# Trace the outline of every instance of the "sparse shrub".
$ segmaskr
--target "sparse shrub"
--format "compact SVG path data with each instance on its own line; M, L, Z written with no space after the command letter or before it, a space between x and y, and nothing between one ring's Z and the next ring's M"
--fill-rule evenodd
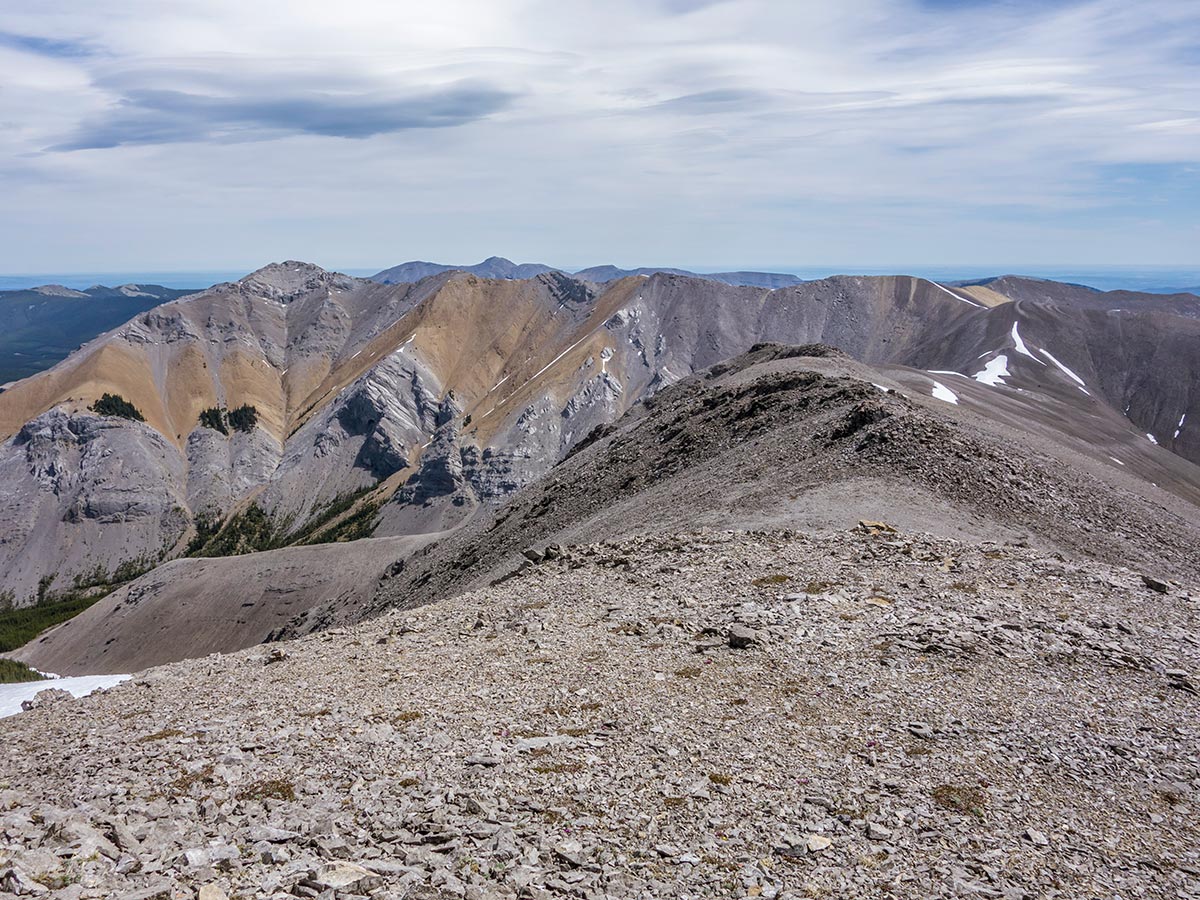
M183 555L189 557L198 555L204 547L220 530L221 520L219 515L206 511L201 511L194 519L195 534L191 539L185 549Z
M295 801L296 797L293 784L283 779L266 779L252 783L239 792L238 798L242 800L258 800L273 799L285 801Z
M119 417L139 421L144 421L144 417L135 406L120 395L112 394L106 392L88 408L100 415L111 417Z
M139 739L137 743L149 743L174 737L182 736L184 732L175 728L168 728L145 736Z
M263 509L254 503L224 524L216 533L202 542L190 555L202 557L232 556L278 548L286 543L279 538L275 524Z
M248 433L256 426L258 419L257 408L251 405L245 404L227 412L228 425L237 431Z
M219 432L224 435L228 435L228 427L226 423L225 414L221 408L214 407L205 409L200 413L199 420L200 425Z
M960 813L969 813L981 818L987 802L985 794L980 789L969 786L944 784L934 788L932 792L932 799L941 807Z
M753 579L752 584L757 587L766 587L778 585L785 583L791 580L791 575L781 574L774 574Z

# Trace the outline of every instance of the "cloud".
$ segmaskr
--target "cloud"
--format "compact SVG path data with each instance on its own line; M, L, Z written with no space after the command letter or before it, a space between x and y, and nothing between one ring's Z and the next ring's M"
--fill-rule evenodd
M1200 7L1192 0L1070 0L858 0L852 5L813 0L445 0L425 6L374 0L295 4L294 0L14 0L0 7L0 60L7 77L0 98L0 158L21 163L0 167L0 269L124 266L210 268L306 255L334 265L380 268L403 257L482 258L494 253L570 265L612 258L729 268L820 261L1056 258L1071 261L1187 257L1199 240L1193 198L1200 189ZM1153 216L1134 209L1153 187ZM1154 172L1118 186L1118 172Z
M68 58L89 56L96 52L94 47L85 42L79 42L53 37L19 34L0 31L0 47L6 47L44 56Z
M109 149L130 144L157 144L210 140L260 140L299 134L358 139L413 129L453 127L482 119L506 107L512 99L511 93L484 85L461 83L405 95L309 93L289 95L283 88L275 95L228 97L169 90L136 89L125 92L110 111L82 124L77 133L51 150Z

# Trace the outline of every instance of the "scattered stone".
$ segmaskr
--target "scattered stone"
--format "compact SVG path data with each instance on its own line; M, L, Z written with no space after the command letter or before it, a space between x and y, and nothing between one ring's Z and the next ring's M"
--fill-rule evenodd
M573 866L578 867L583 865L585 860L583 848L580 842L572 840L558 842L554 847L554 851L556 855Z
M1156 592L1165 594L1170 590L1170 584L1166 581L1150 575L1142 574L1141 579L1144 585L1151 590Z
M4 896L102 900L128 895L178 900L237 898L340 900L513 900L792 895L1033 898L1069 884L1071 896L1190 896L1194 887L1200 729L1192 697L1176 691L1200 672L1194 603L1147 603L1145 587L1126 571L1066 562L1036 551L908 537L706 533L570 548L563 564L532 567L524 579L288 643L286 664L263 667L267 647L156 668L126 688L4 720L0 779L0 890ZM791 599L753 587L749 575L781 571L822 592ZM727 649L731 621L763 637L756 651ZM860 602L871 595L896 600L885 608ZM1079 803L1083 791L1104 796L1104 803ZM1030 821L1061 823L1043 836ZM692 652L699 641L715 643L707 656Z
M727 640L729 647L736 649L744 649L753 647L763 643L759 632L741 623L734 623L727 630Z
M933 729L928 723L922 722L909 722L905 726L909 733L916 737L926 740L931 740L935 737L935 733Z
M54 704L74 699L68 691L56 688L48 688L37 693L32 700L22 701L21 706L22 710L27 712L34 709L43 708Z
M822 852L830 848L834 842L831 839L823 835L814 834L807 837L805 845L808 851L812 853Z
M889 829L875 822L868 822L866 829L867 836L870 840L877 841L891 841L893 832Z
M323 867L317 875L311 879L312 886L319 889L331 889L336 891L361 892L379 886L382 882L382 878L369 870L357 864L339 861Z

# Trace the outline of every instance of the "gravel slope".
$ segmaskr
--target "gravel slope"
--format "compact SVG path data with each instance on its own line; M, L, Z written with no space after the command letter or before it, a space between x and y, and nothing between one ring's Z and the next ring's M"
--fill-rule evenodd
M823 538L790 532L693 534L569 548L483 591L298 641L158 668L104 694L50 704L1 723L0 890L60 885L56 897L386 897L1200 897L1200 828L1196 819L1200 597L1194 586L1145 581L1138 573L1001 544L963 544L865 527Z

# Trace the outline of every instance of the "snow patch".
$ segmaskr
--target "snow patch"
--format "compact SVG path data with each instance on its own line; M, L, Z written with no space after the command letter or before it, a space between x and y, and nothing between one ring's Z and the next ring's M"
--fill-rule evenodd
M1043 361L1037 358L1027 347L1019 334L1018 327L1018 322L1014 321L1011 332L1011 336L1014 343L1016 352L1024 355L1036 361L1040 364L1045 365Z
M935 381L933 383L932 396L937 399L956 405L958 404L958 398L956 394L939 382Z
M930 284L960 301L978 308L987 308L982 304L978 303L961 296L945 287L933 281L929 281Z
M1157 446L1158 441L1154 435L1150 433L1147 433L1146 436L1149 441Z
M984 369L972 376L975 380L990 386L1005 385L1004 378L1012 376L1007 367L1007 355L999 354L985 365Z
M74 697L86 696L97 690L108 689L130 678L130 675L99 675L56 678L41 681L0 685L0 718L22 713L21 705L23 701L31 700L41 691L53 688L66 691Z
M1187 414L1185 412L1180 418L1176 428L1173 434L1173 439L1177 439L1181 432Z
M1055 357L1048 351L1043 348L1038 348L1040 353L1047 357L1052 363L1076 383L1081 391L1090 396L1090 392L1086 389L1085 382L1075 373Z
M1109 458L1119 465L1125 466L1126 464L1122 461L1114 456L1110 456Z

